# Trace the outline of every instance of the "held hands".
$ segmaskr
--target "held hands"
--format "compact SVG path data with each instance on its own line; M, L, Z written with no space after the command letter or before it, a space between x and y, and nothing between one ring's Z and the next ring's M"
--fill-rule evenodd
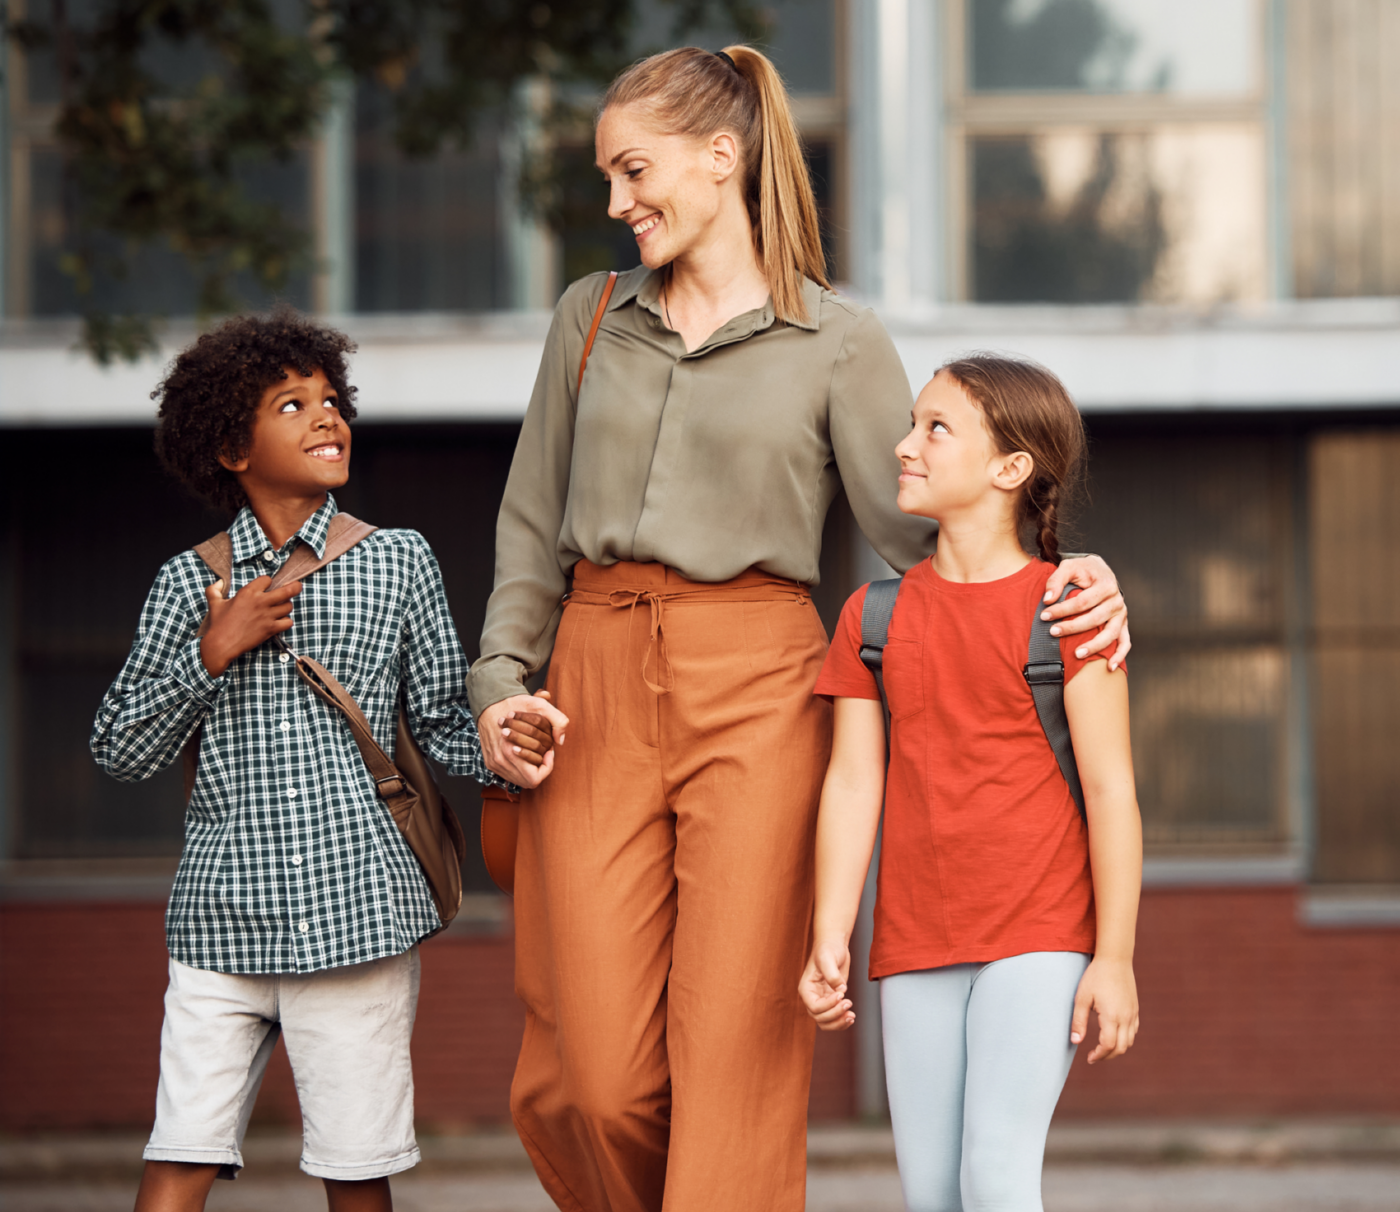
M1109 659L1109 670L1114 672L1126 658L1131 647L1127 621L1127 608L1113 572L1100 556L1089 555L1064 560L1049 577L1043 601L1048 604L1055 603L1068 584L1073 581L1083 591L1064 602L1050 606L1041 613L1041 618L1066 620L1059 626L1051 629L1054 635L1070 635L1090 631L1102 626L1102 632L1076 649L1076 655L1082 658L1104 650L1117 641L1117 649Z
M816 943L799 983L799 994L808 1011L822 1031L836 1031L848 1029L856 1022L851 1000L846 996L850 964L849 946L845 941L829 940Z
M301 582L293 582L266 593L271 577L261 576L252 581L231 599L224 597L225 582L220 578L206 589L210 625L201 642L201 660L212 677L220 677L237 657L292 627L292 599L302 591Z
M1080 981L1074 1002L1070 1040L1078 1045L1086 1036L1090 1008L1097 1010L1100 1025L1099 1040L1087 1059L1089 1066L1102 1059L1112 1059L1123 1055L1133 1045L1139 1026L1139 1005L1131 961L1095 957Z
M546 691L536 696L525 694L512 696L491 705L482 712L477 722L486 765L495 774L525 788L537 788L552 771L554 762L554 745L564 743L569 720L550 701L550 694Z

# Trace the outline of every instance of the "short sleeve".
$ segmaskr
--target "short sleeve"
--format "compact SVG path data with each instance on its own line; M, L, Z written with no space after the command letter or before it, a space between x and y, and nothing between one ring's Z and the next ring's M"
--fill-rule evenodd
M1059 642L1062 662L1064 666L1064 684L1066 685L1091 662L1097 660L1107 661L1114 650L1112 647L1081 659L1075 655L1075 650L1099 635L1104 628L1100 627L1097 631L1090 633L1079 633L1060 637ZM1118 667L1126 676L1127 667L1126 661ZM1076 589L1068 596L1072 598L1079 595L1080 590Z
M829 698L841 697L878 700L880 696L874 675L860 659L861 635L861 617L868 586L863 586L848 599L841 612L829 650L814 689L814 693Z

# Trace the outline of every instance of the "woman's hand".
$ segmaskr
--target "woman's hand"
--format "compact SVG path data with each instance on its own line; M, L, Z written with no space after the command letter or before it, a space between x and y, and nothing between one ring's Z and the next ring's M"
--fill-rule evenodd
M1112 1059L1122 1055L1133 1045L1139 1026L1139 1007L1134 975L1130 961L1101 958L1096 956L1081 978L1074 1003L1070 1040L1076 1045L1083 1041L1087 1032L1089 1010L1097 1010L1100 1026L1099 1041L1087 1059L1090 1065L1101 1059Z
M1061 619L1066 621L1051 629L1053 635L1072 635L1102 627L1102 632L1076 650L1076 655L1082 658L1106 649L1116 641L1117 649L1109 659L1109 670L1116 670L1126 658L1131 646L1127 622L1127 609L1113 572L1100 556L1089 555L1064 560L1049 577L1043 601L1052 604L1040 615L1044 620ZM1056 601L1071 581L1083 591L1062 603Z
M493 773L521 787L537 788L552 771L555 753L553 747L541 753L539 746L545 724L552 730L554 745L563 745L569 721L550 701L548 691L537 696L525 694L512 696L489 706L481 714L477 722L486 765ZM539 717L539 724L531 717Z
M854 1024L855 1018L851 1000L846 997L850 961L849 944L839 939L816 943L799 983L799 994L808 1011L822 1030L830 1031L845 1030Z

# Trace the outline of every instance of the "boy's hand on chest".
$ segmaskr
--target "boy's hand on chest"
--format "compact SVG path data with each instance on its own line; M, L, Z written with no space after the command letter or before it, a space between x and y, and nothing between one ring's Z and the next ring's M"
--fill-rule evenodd
M201 641L201 661L211 676L220 677L237 657L292 628L292 601L302 590L301 582L294 582L267 592L271 577L263 576L252 581L230 599L224 596L225 584L220 579L206 589L209 625Z

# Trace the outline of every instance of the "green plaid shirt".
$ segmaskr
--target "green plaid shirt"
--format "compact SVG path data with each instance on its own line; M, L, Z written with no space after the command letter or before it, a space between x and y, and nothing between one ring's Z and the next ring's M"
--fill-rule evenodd
M165 921L170 955L191 966L234 974L310 972L399 954L440 926L421 868L381 802L342 716L303 685L290 658L272 640L241 656L219 678L210 677L201 660L196 632L206 612L205 588L213 576L197 555L187 550L164 565L146 602L130 655L99 709L90 746L101 768L122 781L144 780L174 762L198 726L203 725L198 776L186 815L186 839ZM410 530L380 530L304 581L286 637L292 649L321 661L358 702L386 753L394 753L398 696L402 686L413 736L454 774L498 783L485 767L465 691L467 663L449 613L436 560L422 535ZM242 509L232 527L233 591L279 569L300 542L322 553L335 502L330 498L279 551L273 550L250 509Z

